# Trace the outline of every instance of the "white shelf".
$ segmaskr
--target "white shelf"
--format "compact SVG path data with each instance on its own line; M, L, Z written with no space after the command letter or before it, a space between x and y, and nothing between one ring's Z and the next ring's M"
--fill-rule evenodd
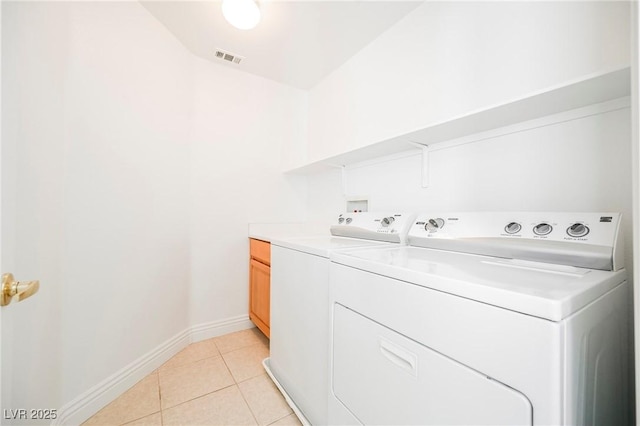
M393 138L366 146L286 171L292 174L310 174L341 166L353 164L404 151L415 149L411 142L430 146L466 136L523 122L566 111L625 97L630 95L630 68L626 67L609 72L599 74L541 91L529 96L466 114L443 122L435 123L418 130Z

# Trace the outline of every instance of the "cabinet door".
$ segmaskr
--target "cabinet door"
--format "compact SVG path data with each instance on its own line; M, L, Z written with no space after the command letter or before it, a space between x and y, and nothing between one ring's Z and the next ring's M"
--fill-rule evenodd
M251 258L250 265L250 318L265 335L269 337L270 333L269 329L270 325L270 267L267 266Z

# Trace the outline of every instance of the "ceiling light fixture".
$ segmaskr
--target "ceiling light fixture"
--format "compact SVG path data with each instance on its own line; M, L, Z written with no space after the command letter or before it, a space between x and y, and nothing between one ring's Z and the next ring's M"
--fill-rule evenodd
M261 15L259 7L256 1L252 0L222 0L222 13L225 18L230 24L239 29L246 30L254 28L260 21Z

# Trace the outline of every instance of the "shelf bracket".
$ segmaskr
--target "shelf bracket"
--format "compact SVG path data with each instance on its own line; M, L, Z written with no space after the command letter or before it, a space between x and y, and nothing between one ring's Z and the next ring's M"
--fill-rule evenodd
M347 189L347 182L346 167L343 165L333 164L329 164L327 165L333 168L339 168L341 171L341 179L342 191L342 195L346 197L347 193L346 191Z
M409 144L414 146L422 150L422 178L421 187L425 188L429 187L429 146L424 144L411 141L408 141Z

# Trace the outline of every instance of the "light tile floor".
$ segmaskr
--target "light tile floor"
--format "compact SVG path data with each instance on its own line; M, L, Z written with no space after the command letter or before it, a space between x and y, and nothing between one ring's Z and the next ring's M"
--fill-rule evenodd
M265 372L261 363L269 354L269 342L260 331L254 328L191 344L82 424L87 426L136 425L144 426L173 425L296 425L301 424L280 393Z

